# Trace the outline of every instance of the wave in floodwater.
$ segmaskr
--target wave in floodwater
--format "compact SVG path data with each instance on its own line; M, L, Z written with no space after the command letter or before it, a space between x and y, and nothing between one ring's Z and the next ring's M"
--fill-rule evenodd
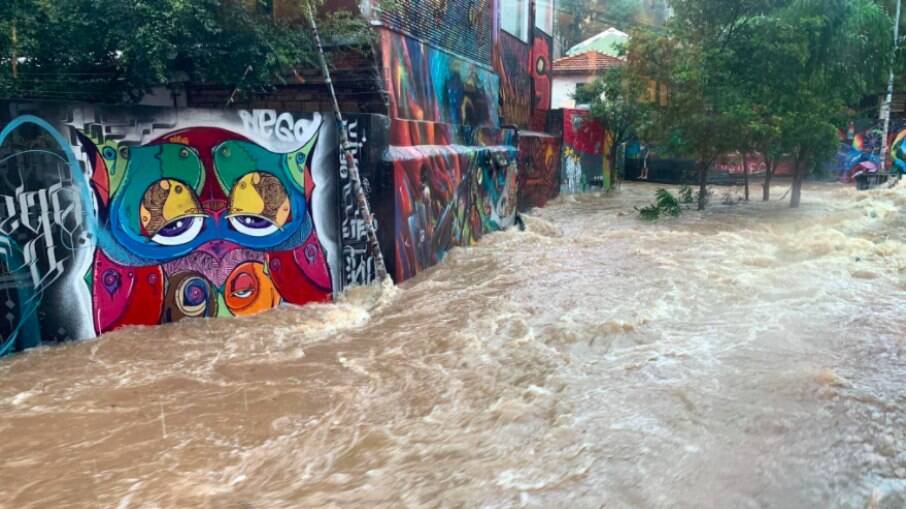
M813 185L805 190L803 208L791 211L781 202L737 204L720 189L711 208L654 224L639 223L632 207L653 201L654 186L625 184L619 194L564 197L524 218L528 230L493 233L470 249L453 249L443 263L396 289L359 289L338 304L279 309L253 318L185 321L164 327L124 329L95 340L33 350L0 362L0 507L223 508L358 507L654 507L882 508L906 506L906 187L859 192L836 185Z

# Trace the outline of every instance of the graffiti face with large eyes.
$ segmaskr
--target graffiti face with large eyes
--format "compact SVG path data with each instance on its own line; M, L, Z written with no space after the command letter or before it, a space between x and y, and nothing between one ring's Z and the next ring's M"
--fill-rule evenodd
M214 128L180 130L147 145L134 147L99 147L98 160L118 170L117 179L106 180L112 195L99 201L108 203L106 227L116 243L105 248L104 270L132 285L144 284L152 274L161 274L164 282L157 307L148 309L164 321L219 314L246 315L274 307L282 301L297 303L330 299L330 278L324 254L317 238L308 205L313 187L306 177L307 159L316 137L290 153L273 152L234 133ZM125 282L113 289L99 286L98 291L106 291L111 313L117 292L133 290ZM99 329L109 329L118 319L98 314ZM142 313L142 310L117 309L116 314Z
M198 237L202 229L205 215L193 190L182 182L172 179L163 179L151 185L146 191L140 206L140 220L143 235L150 237L152 242L165 246L176 246L186 244Z
M270 174L261 172L252 172L240 178L233 188L229 201L229 212L228 219L232 227L240 233L256 237L265 237L284 227L289 219L291 210L289 196L278 178Z

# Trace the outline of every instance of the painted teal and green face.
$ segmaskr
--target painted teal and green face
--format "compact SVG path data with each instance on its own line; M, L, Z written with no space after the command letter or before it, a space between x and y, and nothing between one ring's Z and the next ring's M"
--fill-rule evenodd
M193 130L172 135L160 143L130 148L128 152L116 151L116 157L126 159L122 176L112 194L109 211L109 225L112 235L124 249L124 253L111 253L115 258L152 263L166 262L186 255L208 242L224 241L255 250L289 250L301 245L313 230L306 202L304 167L314 140L292 153L274 153L246 140L211 137L209 130ZM192 138L200 138L201 143L192 143Z
M307 161L316 141L316 134L298 150L278 154L231 132L215 128L197 128L174 132L146 145L97 151L107 169L107 179L99 179L95 187L111 191L98 201L106 204L104 227L107 240L96 255L94 270L95 320L99 333L126 324L148 324L173 321L188 317L227 315L245 316L269 309L284 301L296 304L332 299L331 279L323 248L316 234L309 207L313 185L306 176ZM143 299L141 307L132 306L139 296Z

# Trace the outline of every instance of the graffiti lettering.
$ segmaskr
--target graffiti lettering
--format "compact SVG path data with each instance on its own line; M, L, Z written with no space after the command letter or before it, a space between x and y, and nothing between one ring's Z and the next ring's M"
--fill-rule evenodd
M274 138L283 142L307 142L316 132L320 125L320 114L314 114L312 119L304 118L296 120L291 113L277 114L276 110L268 109L257 109L252 111L240 110L239 115L246 131L256 134L264 138Z
M339 170L341 189L340 199L342 216L341 221L341 233L343 248L343 281L345 286L364 285L374 280L375 273L373 256L368 249L368 241L366 223L357 206L352 182L349 177L348 164L345 158L341 155L339 163ZM353 152L353 157L357 164L361 161L362 149L367 141L367 134L361 127L358 120L346 121L346 126ZM362 184L367 195L370 187L367 180L363 178ZM379 228L375 220L375 229Z
M25 231L29 240L21 248L22 261L19 265L11 261L13 253L7 252L5 264L14 273L28 267L33 288L37 290L47 287L63 275L65 257L60 257L57 252L59 247L74 249L74 245L60 246L55 239L54 228L72 231L81 226L82 216L78 198L71 188L65 188L58 182L49 188L26 192L23 186L16 188L16 196L0 196L0 236L13 237L17 232ZM8 251L14 248L7 239Z

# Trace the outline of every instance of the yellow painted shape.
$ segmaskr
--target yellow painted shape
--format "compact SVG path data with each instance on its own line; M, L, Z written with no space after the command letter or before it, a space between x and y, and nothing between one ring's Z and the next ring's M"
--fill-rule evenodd
M265 208L265 203L263 198L258 192L254 186L261 181L261 175L257 172L253 172L244 176L237 181L234 187L231 195L230 214L234 215L239 214L262 214Z

